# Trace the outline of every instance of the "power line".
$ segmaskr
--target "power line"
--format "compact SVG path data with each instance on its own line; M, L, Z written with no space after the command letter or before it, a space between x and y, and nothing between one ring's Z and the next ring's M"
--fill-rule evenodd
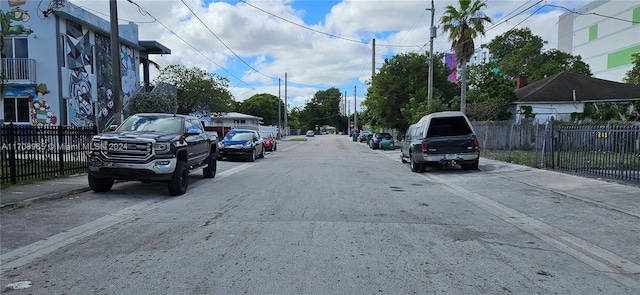
M183 4L202 24L209 32L237 58L243 63L257 73L273 80L274 79L278 79L265 74L256 69L245 61L228 46L210 29L190 7L186 4L184 0L180 0Z
M131 0L126 0L130 3L134 5L139 9L140 13L144 16L148 15L170 32L187 45L193 49L205 58L236 79L242 82L253 89L255 88L236 76L232 73L217 63L207 56L201 51L181 37L167 26L141 7L141 6Z

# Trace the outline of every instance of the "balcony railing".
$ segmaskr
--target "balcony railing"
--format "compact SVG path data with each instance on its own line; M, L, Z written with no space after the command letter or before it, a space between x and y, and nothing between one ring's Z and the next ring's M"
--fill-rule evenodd
M6 82L13 83L36 83L36 64L34 59L22 58L2 58L0 61L0 68Z

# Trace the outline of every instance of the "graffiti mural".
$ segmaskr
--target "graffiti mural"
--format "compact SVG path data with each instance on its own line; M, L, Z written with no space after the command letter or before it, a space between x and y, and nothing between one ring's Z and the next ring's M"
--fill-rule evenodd
M95 38L96 48L96 65L97 69L96 73L97 91L97 102L98 100L97 117L98 131L101 132L111 125L115 123L114 112L114 106L112 70L110 43L109 37L97 33Z
M93 109L91 92L92 90L92 85L88 74L93 72L92 63L93 59L92 46L89 39L89 33L84 31L81 26L71 21L66 22L67 32L65 40L67 50L66 55L66 62L69 69L70 77L69 120L69 124L75 126L92 126L96 123Z
M127 116L126 112L129 99L137 89L139 87L138 82L139 81L135 71L134 53L132 48L122 45L120 54L121 62L121 73L122 77L121 81L123 94L123 108L125 111L125 116Z
M20 9L21 8L17 7L5 12L0 9L0 21L2 32L2 36L13 35L20 35L24 33L29 34L33 33L33 30L27 28L22 24L14 24L14 22L22 22L27 23L30 17L28 11ZM23 1L9 1L9 6L16 6L26 3Z
M70 125L75 126L94 126L95 122L95 117L93 113L93 107L91 101L91 83L89 79L88 74L82 71L77 71L71 71L70 84L70 91L71 97L69 103L69 115Z
M42 83L35 87L35 95L30 95L29 99L31 104L31 118L32 124L40 126L43 125L49 125L57 123L57 117L51 109L50 105L44 100L44 95L51 93L48 89L46 84Z

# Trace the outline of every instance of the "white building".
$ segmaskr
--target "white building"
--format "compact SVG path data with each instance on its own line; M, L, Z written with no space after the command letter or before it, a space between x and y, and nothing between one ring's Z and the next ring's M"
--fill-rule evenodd
M585 63L589 64L592 72L596 78L621 82L625 75L632 67L632 54L640 52L640 1L623 1L602 0L591 2L574 12L567 12L559 17L558 34L558 50L566 52L575 56L579 55Z
M114 122L114 97L110 41L111 37L110 22L64 0L0 0L0 12L6 21L2 25L9 33L3 37L4 43L2 50L1 71L4 77L0 108L0 120L6 123L45 125L97 126L100 132ZM169 49L154 41L138 41L138 25L130 23L119 27L121 81L124 107L133 93L142 90L149 91L148 87L141 88L140 71L144 73L145 85L149 85L148 54L171 54Z

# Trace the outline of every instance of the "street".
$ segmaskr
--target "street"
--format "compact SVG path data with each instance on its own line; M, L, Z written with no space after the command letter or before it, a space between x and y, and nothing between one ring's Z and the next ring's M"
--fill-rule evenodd
M595 195L612 183L482 159L479 171L438 170L416 173L400 162L399 151L371 150L363 143L352 142L347 136L321 135L302 141L280 140L277 150L254 162L220 161L215 179L203 179L201 172L190 175L189 192L177 197L168 196L166 184L118 183L107 193L88 192L0 214L1 287L10 294L401 294L640 294L640 209L601 201L607 194ZM628 186L629 197L640 198L640 188ZM16 283L29 284L24 289L8 287Z

